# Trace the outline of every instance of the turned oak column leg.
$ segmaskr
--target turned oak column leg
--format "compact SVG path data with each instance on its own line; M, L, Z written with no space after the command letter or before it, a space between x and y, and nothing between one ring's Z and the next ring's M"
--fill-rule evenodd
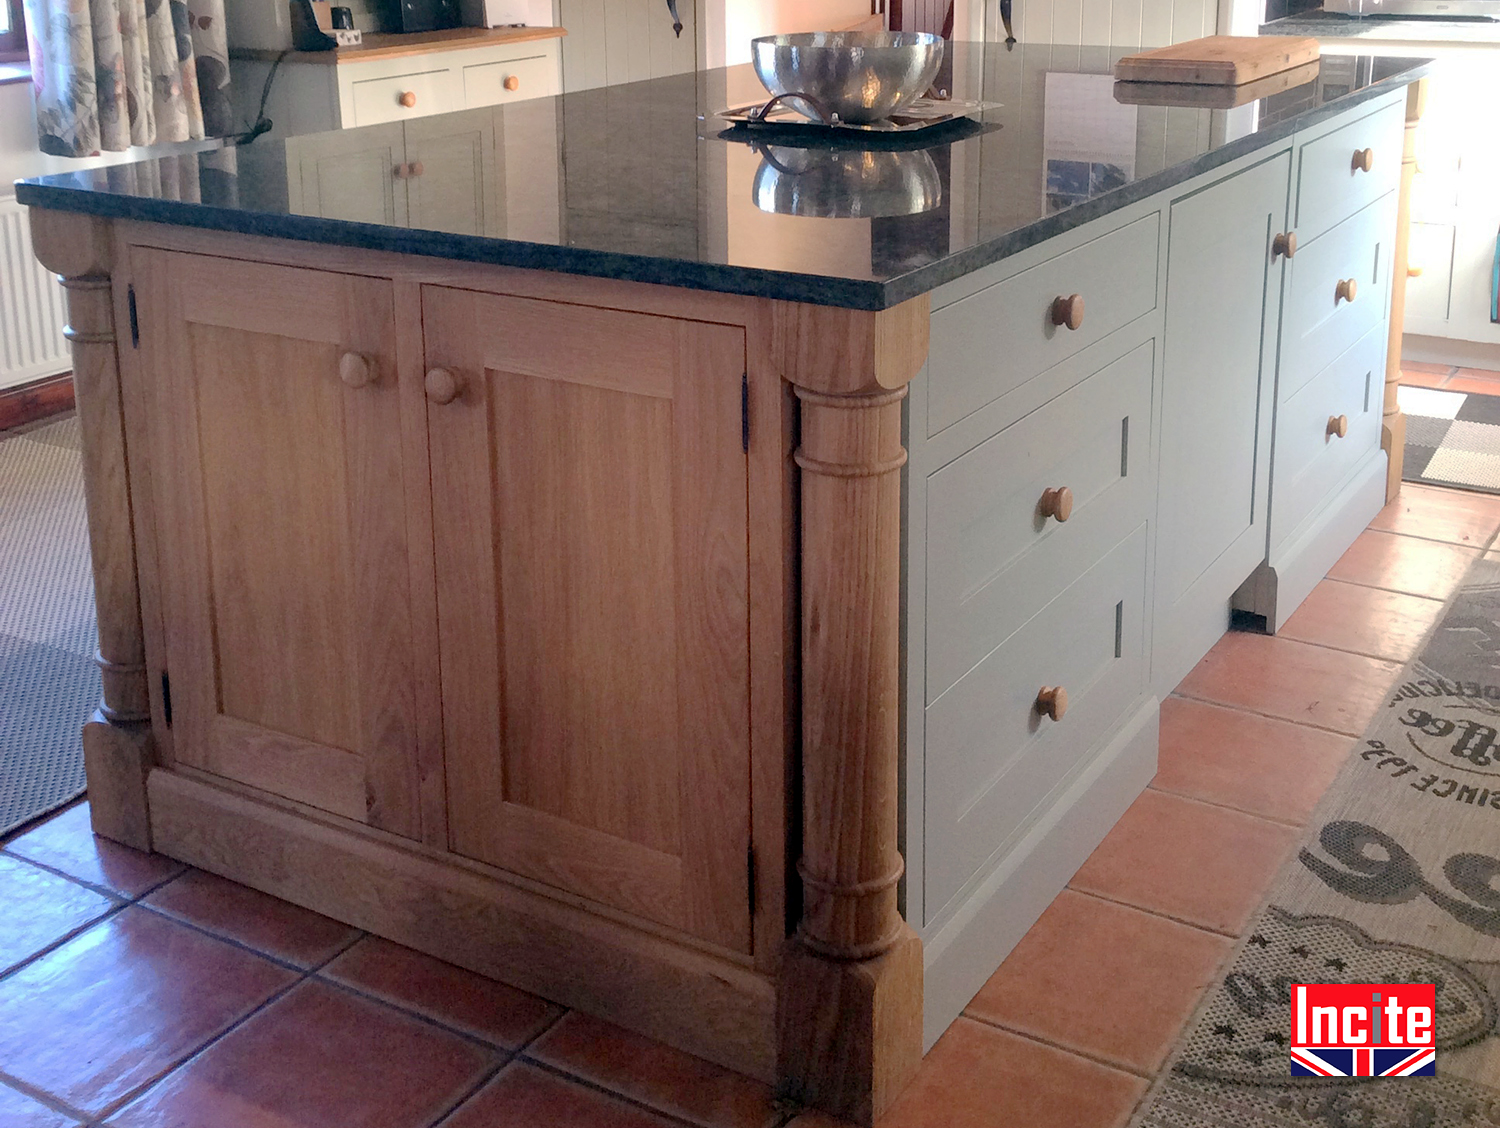
M1406 118L1399 192L1396 237L1392 262L1392 288L1387 363L1385 378L1382 436L1382 447L1388 453L1387 502L1394 500L1400 492L1404 462L1405 418L1399 407L1397 393L1400 378L1409 258L1410 201L1416 167L1416 129L1424 110L1427 79L1420 79L1407 87Z
M93 827L97 833L144 850L151 849L145 778L154 757L129 486L126 471L125 440L111 283L112 243L109 223L99 218L32 208L30 214L34 250L42 264L59 275L66 297L76 402L83 444L83 474L97 608L99 647L96 657L102 676L102 700L82 733Z
M787 347L788 369L799 402L801 441L795 457L801 479L802 840L803 917L783 954L778 987L778 1073L781 1095L867 1125L874 1123L913 1075L922 1057L922 942L898 912L898 884L904 869L898 843L900 537L903 398L926 352L928 304L923 300L877 314L796 307Z

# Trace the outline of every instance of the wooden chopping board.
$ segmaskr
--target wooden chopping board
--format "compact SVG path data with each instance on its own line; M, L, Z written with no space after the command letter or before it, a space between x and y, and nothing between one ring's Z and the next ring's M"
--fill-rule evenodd
M1308 37L1272 36L1210 36L1124 57L1117 62L1114 75L1118 80L1160 83L1181 83L1205 85L1239 85L1307 64L1320 58L1318 40Z

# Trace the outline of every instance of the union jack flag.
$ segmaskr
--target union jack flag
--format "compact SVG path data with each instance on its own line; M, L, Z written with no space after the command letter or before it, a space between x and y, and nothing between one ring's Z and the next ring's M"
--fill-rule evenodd
M1416 1050L1394 1049L1315 1048L1295 1047L1290 1050L1291 1075L1295 1076L1342 1077L1395 1077L1435 1075L1435 1051L1431 1048Z

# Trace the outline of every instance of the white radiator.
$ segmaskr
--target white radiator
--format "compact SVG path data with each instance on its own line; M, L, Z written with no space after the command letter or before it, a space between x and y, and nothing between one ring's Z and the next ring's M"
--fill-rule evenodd
M11 197L0 199L0 389L70 370L71 361L63 334L66 319L63 292L58 282L34 257L25 209Z

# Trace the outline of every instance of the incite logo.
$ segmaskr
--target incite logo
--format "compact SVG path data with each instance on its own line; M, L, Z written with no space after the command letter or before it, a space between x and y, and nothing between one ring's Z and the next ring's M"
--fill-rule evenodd
M1334 1078L1418 1076L1435 1076L1435 1040L1434 1023L1436 988L1431 984L1292 984L1290 1074Z

